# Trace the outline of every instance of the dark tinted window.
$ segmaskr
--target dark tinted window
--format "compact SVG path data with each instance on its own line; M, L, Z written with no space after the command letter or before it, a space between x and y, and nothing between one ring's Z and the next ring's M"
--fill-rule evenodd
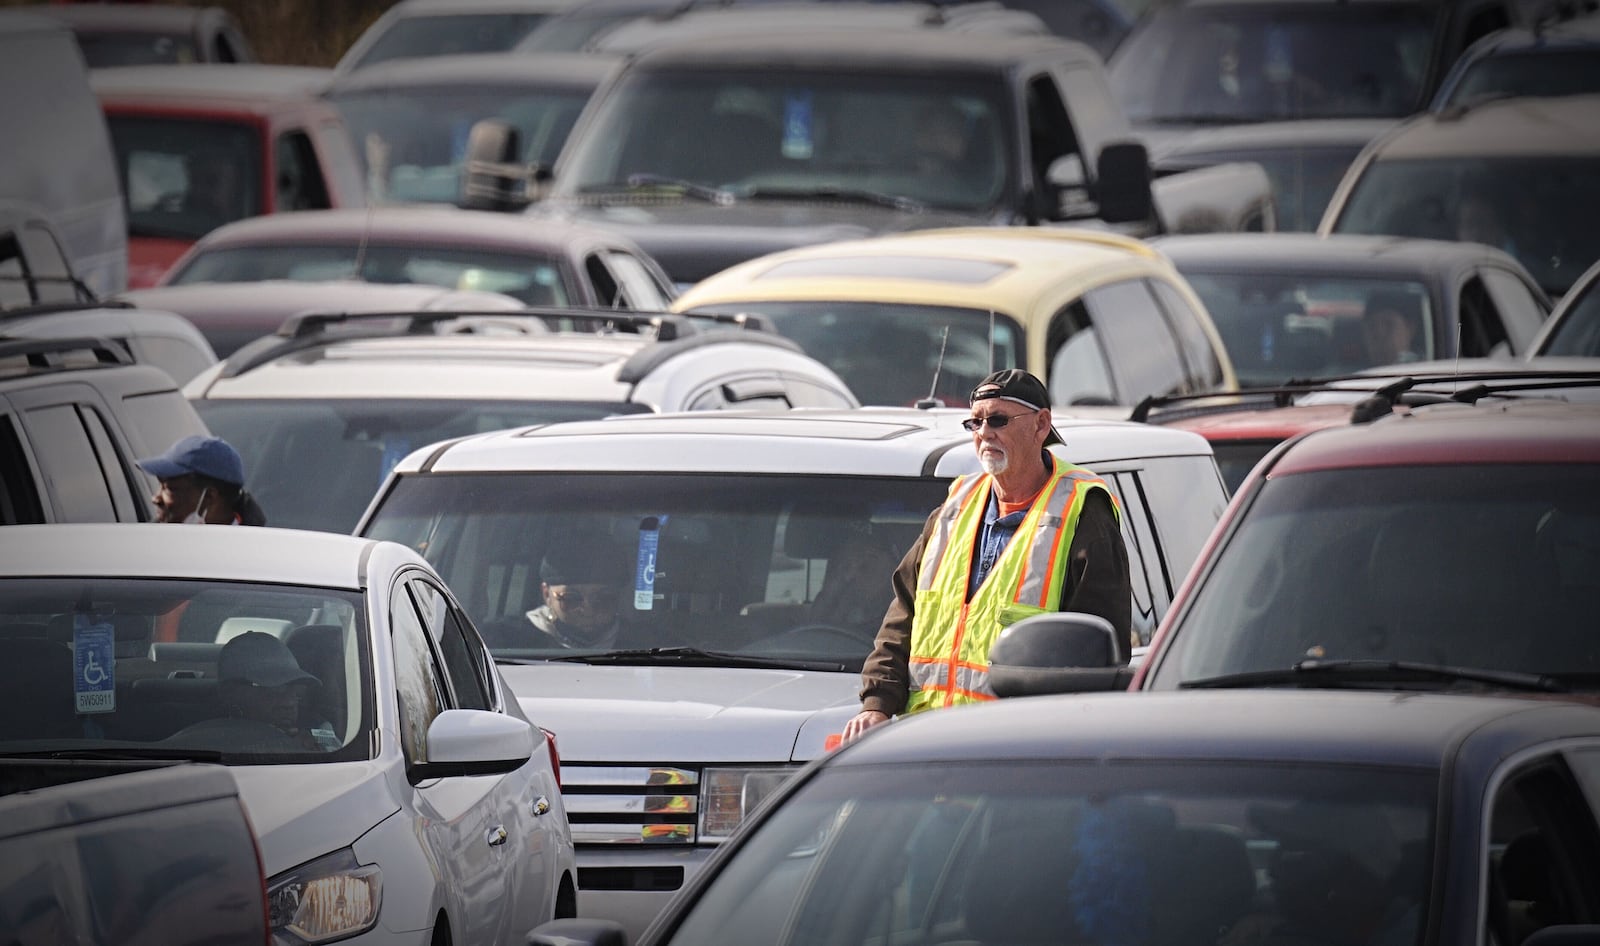
M1190 392L1191 386L1172 331L1144 281L1127 281L1093 290L1085 295L1085 302L1106 346L1111 369L1124 403L1134 403L1147 396Z
M280 135L275 144L275 211L280 212L316 209L327 209L331 207L327 184L323 177L317 155L310 139L304 131L294 131Z
M0 525L43 523L45 519L32 468L23 450L15 419L11 414L0 413Z
M130 235L192 240L225 223L264 212L266 203L262 190L264 145L253 127L221 120L207 121L114 115L106 117L123 184Z
M1553 47L1496 55L1478 60L1468 68L1440 106L1456 105L1484 98L1504 96L1557 96L1600 92L1600 46L1565 48Z
M51 489L56 507L56 522L109 522L117 519L114 503L102 465L77 407L62 405L26 411L26 420L32 447Z
M1173 627L1173 648L1161 661L1152 681L1157 688L1228 673L1285 668L1307 658L1397 660L1586 677L1600 672L1600 654L1593 645L1592 603L1600 592L1600 509L1592 465L1458 464L1450 466L1388 467L1281 475L1266 482L1211 566L1191 605Z
M428 638L428 633L403 585L395 585L389 602L390 624L401 731L400 738L408 763L417 764L427 762L427 729L437 715L448 706Z
M466 637L448 598L428 581L412 580L410 584L414 598L439 655L454 698L454 708L492 710L490 697L483 678L483 668L469 648Z

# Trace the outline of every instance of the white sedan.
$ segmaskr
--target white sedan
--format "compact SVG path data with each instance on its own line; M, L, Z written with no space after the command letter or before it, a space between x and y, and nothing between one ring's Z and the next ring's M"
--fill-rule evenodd
M528 721L447 586L421 557L398 544L329 534L275 529L120 524L17 526L0 530L0 660L0 757L68 753L107 758L206 760L231 766L255 830L268 883L273 943L521 943L527 930L552 917L573 916L576 902L574 851L560 791L554 738Z

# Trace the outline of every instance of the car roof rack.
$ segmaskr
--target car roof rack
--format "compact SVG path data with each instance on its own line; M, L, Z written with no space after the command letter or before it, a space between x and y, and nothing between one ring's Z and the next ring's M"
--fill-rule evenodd
M24 359L29 369L66 370L94 366L119 366L136 364L133 358L126 348L107 338L88 336L74 336L55 338L16 338L0 336L0 360L19 357ZM90 355L92 363L73 362L70 357L75 354Z
M247 343L227 358L218 377L232 378L291 353L345 340L439 334L441 325L457 322L466 334L502 327L522 319L541 326L540 333L551 331L550 322L561 320L592 325L597 333L652 334L656 342L665 343L709 335L727 335L735 331L750 331L753 337L779 339L770 319L754 314L678 313L594 308L541 306L522 309L490 310L420 310L357 312L307 312L288 317L274 333Z
M1395 405L1414 406L1436 403L1473 403L1487 397L1504 397L1600 384L1600 370L1543 368L1532 362L1526 368L1510 367L1500 371L1467 373L1436 372L1405 375L1350 374L1305 380L1291 380L1280 386L1241 389L1237 391L1146 397L1131 411L1130 420L1149 424L1152 410L1175 404L1192 404L1187 408L1163 413L1162 421L1253 408L1264 410L1292 406L1299 395L1322 392L1365 393L1369 396L1353 404L1352 423L1361 423L1391 412ZM1344 386L1341 382L1362 381L1378 382L1386 378L1394 379L1369 390ZM1422 386L1454 384L1458 387L1450 391L1415 390Z
M72 274L50 276L29 273L25 274L0 276L0 283L26 285L30 301L20 305L8 307L0 306L0 318L99 308L132 308L134 304L120 301L112 302L100 300L82 279ZM76 295L75 299L44 302L38 299L37 287L41 284L70 286Z

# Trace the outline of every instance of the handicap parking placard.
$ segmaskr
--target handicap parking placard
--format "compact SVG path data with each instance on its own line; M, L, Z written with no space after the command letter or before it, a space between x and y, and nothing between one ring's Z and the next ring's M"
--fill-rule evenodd
M76 615L74 631L74 693L77 713L84 714L113 712L115 708L114 654L114 629L109 623L90 623L86 615Z

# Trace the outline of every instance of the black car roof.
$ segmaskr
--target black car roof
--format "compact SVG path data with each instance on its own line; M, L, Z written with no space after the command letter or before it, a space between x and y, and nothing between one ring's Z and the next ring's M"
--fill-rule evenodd
M917 764L987 760L1208 761L1362 764L1437 769L1453 757L1462 741L1481 737L1508 753L1527 743L1563 736L1600 735L1600 708L1567 701L1427 693L1256 690L1238 691L1119 693L1012 698L972 707L908 717L878 731L840 755L834 764Z
M757 35L747 34L698 37L655 46L636 55L635 66L654 69L684 67L740 69L782 67L830 67L873 71L957 69L1001 72L1020 62L1049 57L1099 62L1099 57L1087 45L1055 36L954 33L931 29L908 29L896 31L859 31L819 29Z

